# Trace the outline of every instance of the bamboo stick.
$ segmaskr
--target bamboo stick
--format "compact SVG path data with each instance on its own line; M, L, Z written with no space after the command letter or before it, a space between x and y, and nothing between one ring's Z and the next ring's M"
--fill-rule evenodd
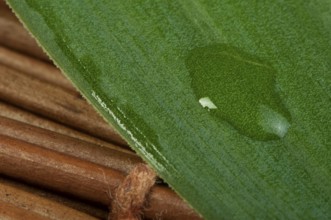
M12 14L10 9L2 2L0 9L0 44L5 46L37 58L45 61L50 62L48 57L37 44L35 40L31 36L25 29L15 16Z
M60 134L43 129L33 126L0 116L0 134L9 136L10 137L37 145L59 152L76 157L111 168L128 174L135 164L142 162L138 156L131 152L123 149L119 149L114 145L112 149L103 147Z
M6 48L0 45L0 63L9 67L25 73L31 76L40 80L60 87L69 91L73 92L77 94L78 93L69 80L66 79L59 69L50 64L28 56L25 56L12 50Z
M0 9L1 17L5 17L10 20L13 21L20 23L19 22L17 18L13 12L12 11L7 4L5 0L0 0Z
M70 127L83 131L99 138L125 146L126 142L118 135L110 125L106 123L100 115L83 99L53 85L44 83L38 80L20 73L20 72L0 64L0 72L1 76L0 85L0 99L4 100L14 105L18 105L21 107L37 113L43 116L65 124Z
M0 173L10 176L18 178L59 191L72 194L82 198L108 205L115 188L123 181L124 177L120 172L92 163L59 153L31 144L2 135L0 135L1 144L0 151ZM148 202L147 211L143 214L148 218L175 219L201 219L186 204L171 191L169 189L155 186L148 197Z
M108 211L107 207L100 205L101 204L90 203L86 201L79 200L76 198L63 194L57 194L54 192L29 184L20 182L11 178L7 177L2 177L0 174L0 186L2 185L13 187L17 192L22 191L37 197L40 197L65 206L78 211L95 217L99 219L106 220L108 215ZM15 200L12 200L12 204L16 200L21 197L16 197ZM13 196L11 193L7 196ZM20 201L16 203L20 205ZM7 200L9 198L4 198ZM0 201L4 199L0 199Z
M108 205L109 197L107 194L108 190L112 190L121 182L124 177L125 176L118 171L85 161L63 154L12 138L0 134L1 141L0 156L0 163L1 173L16 178L23 179L28 182L44 186L51 189L70 194L78 195L80 197L96 202L100 201L104 204Z
M2 182L0 185L0 203L5 204L3 203L9 204L16 207L20 209L24 209L31 214L35 214L43 217L47 219L62 220L64 219L69 220L96 220L98 219L87 214L71 208L59 203L33 194L20 189L16 187L14 187Z
M93 136L78 131L71 128L58 123L39 116L30 112L23 110L8 104L0 101L0 116L11 119L41 128L61 134L67 136L71 137L87 142L105 147L124 152L131 153L131 151L102 140Z
M37 214L25 209L17 207L9 203L4 202L0 201L0 219L5 220L17 220L24 219L43 220L52 220L49 218L47 218Z
M9 10L10 9L6 9L9 7L5 4L7 3L3 0L0 0L0 11L1 13L3 8L5 10Z

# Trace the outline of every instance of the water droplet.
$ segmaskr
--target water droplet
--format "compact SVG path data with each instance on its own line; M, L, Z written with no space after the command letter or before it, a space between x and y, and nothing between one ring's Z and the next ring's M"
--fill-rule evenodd
M276 71L267 63L247 53L243 52L236 48L220 44L216 44L203 47L196 48L190 51L185 62L192 78L191 85L198 101L203 108L213 116L219 120L226 121L239 131L240 133L252 138L265 141L283 138L286 134L290 126L291 117L288 111L284 106L276 88Z

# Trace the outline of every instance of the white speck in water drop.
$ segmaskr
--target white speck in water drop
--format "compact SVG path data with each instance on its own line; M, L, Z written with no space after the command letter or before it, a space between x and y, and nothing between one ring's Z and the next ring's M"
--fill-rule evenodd
M199 99L199 102L203 108L207 107L209 110L212 109L217 109L217 106L211 101L209 97L203 97Z

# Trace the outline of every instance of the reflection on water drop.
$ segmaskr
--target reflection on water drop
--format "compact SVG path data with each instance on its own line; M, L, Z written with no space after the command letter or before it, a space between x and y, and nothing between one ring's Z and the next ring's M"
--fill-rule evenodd
M186 66L191 76L191 85L198 101L202 107L206 109L209 114L222 121L226 121L243 134L257 140L273 140L283 138L286 134L290 126L291 117L288 111L283 105L279 95L276 90L276 71L269 65L265 62L249 54L243 52L235 48L220 44L216 44L203 47L196 48L190 51L185 61Z
M288 121L284 116L267 106L261 105L260 108L260 116L259 121L258 119L260 125L266 132L277 135L278 137L283 138L287 132L290 125Z
M217 106L211 101L209 97L204 97L199 99L199 104L200 102L201 106L205 108L206 107L209 109L217 109Z

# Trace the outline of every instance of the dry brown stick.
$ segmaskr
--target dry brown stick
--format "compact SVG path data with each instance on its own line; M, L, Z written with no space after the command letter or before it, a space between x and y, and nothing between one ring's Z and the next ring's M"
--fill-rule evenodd
M9 11L10 10L7 5L5 1L4 0L0 0L0 12L3 12L3 9L5 11Z
M143 211L143 216L149 217L150 216L154 216L158 219L167 219L198 220L202 220L202 217L199 215L184 201L173 191L168 188L164 187L156 187L158 186L152 188L148 196L148 202L146 206Z
M43 220L52 220L49 218L47 218L37 214L29 211L25 209L17 207L9 203L4 202L0 201L0 219L3 220L17 220L24 219Z
M6 2L6 0L0 0L0 11L1 17L6 17L6 18L16 22L19 23L19 21L15 15Z
M84 100L80 97L74 95L60 88L50 84L44 83L38 80L23 74L15 70L2 65L0 65L0 74L1 78L0 83L0 99L4 100L10 103L32 111L49 118L75 128L75 129L84 131L92 135L108 141L116 143L123 146L127 144L115 131L110 125L106 123L100 115Z
M73 157L62 154L34 145L5 136L0 135L0 173L13 177L19 178L29 182L41 185L56 190L71 194L93 201L100 202L109 206L111 196L116 188L123 180L124 176L117 171ZM172 219L200 219L187 205L172 192L168 189L155 186L150 192L148 204L148 211L144 213L147 218Z
M10 137L41 146L59 152L76 157L114 169L115 169L128 174L135 164L142 162L140 158L132 152L120 148L115 146L111 148L107 148L70 137L50 131L33 126L7 118L0 116L0 134L6 135Z
M99 219L107 220L108 212L107 208L99 204L93 204L86 201L82 201L81 199L73 198L73 196L70 196L53 192L49 190L43 189L39 187L34 186L30 184L24 183L20 181L15 180L6 176L0 176L0 185L4 184L7 186L15 187L14 188L34 195L63 205L95 217ZM12 197L12 194L8 195L8 196ZM1 202L1 197L0 200Z
M77 210L71 208L59 203L46 198L41 197L25 191L16 187L10 185L2 182L0 182L0 202L10 204L19 208L24 209L29 212L42 216L48 219L61 220L65 219L70 220L97 220L97 218L91 216Z
M37 184L66 193L77 195L80 197L96 202L101 201L107 205L109 201L108 190L113 190L122 180L124 176L121 172L73 157L63 154L12 138L0 134L1 145L0 150L0 163L1 173L13 177L27 181L31 183Z
M125 152L132 153L126 149L119 147L95 137L78 131L71 128L39 116L30 112L23 110L8 104L0 101L0 116L8 118L31 125L51 131L68 136L81 140L94 144Z
M69 80L66 79L59 69L50 64L28 56L25 56L12 50L6 48L0 45L0 64L2 64L17 70L28 74L35 78L42 80L42 81L50 83L72 92L78 93Z
M35 40L31 36L28 32L17 19L10 11L5 4L1 4L0 13L0 44L21 52L25 53L40 59L50 62L48 57L37 44Z

